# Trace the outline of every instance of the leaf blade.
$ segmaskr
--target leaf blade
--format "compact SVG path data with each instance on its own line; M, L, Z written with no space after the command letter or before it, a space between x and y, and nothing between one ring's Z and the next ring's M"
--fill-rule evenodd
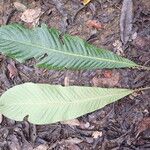
M64 35L63 40L63 44L59 38L60 32L54 29L48 29L45 25L36 28L32 30L27 29L19 25L9 25L0 28L0 52L16 59L20 62L24 62L26 60L31 58L35 58L38 62L37 61L37 66L50 69L86 69L109 68L114 68L135 67L139 65L125 58L119 56L107 50L101 49L87 43L78 37L74 37L69 35ZM46 53L48 55L43 58L43 57Z
M81 87L73 86L63 87L59 85L36 84L32 83L27 83L20 85L16 86L10 89L3 94L0 99L0 112L7 117L15 120L20 121L27 115L29 115L29 121L35 124L42 124L53 123L59 121L70 120L90 112L92 112L105 106L106 105L132 93L134 90L124 89L111 89L92 87Z

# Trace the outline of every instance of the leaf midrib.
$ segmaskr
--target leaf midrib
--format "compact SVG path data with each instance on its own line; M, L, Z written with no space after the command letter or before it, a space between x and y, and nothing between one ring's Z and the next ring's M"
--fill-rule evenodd
M116 96L123 95L121 94L126 92L124 91L122 92L121 92L118 94L119 93L115 94L109 94L102 96L100 96L92 98L86 98L88 99L84 98L87 100L83 100L79 101L78 100L72 101L68 102L70 101L65 102L59 101L58 102L50 101L47 103L42 103L44 102L38 103L33 102L35 103L13 103L13 107L14 106L21 105L21 106L26 105L46 105L50 104L48 105L55 104L65 104L63 105L68 104L74 104L88 102L95 100L96 102L96 100L100 100L102 98L106 98L112 96ZM134 91L132 90L131 91L127 91L129 92L126 94L126 96L132 93ZM7 106L12 106L12 105L9 104L11 103L7 104ZM5 105L6 104L2 105L5 106Z
M26 43L14 40L10 39L12 40L8 39L3 38L5 39L1 38L4 40L10 41L18 43L25 45L34 47L42 49L45 49L48 53L49 50L57 53L61 53L65 55L75 56L76 57L87 58L95 60L109 62L114 63L125 64L129 66L132 66L131 63L133 64L133 62L132 62L130 63L125 62L121 61L118 61L107 59L95 57L86 56L77 54L75 54L67 52L60 51L57 49L58 50L55 49L47 48L43 46L42 48L42 46L29 43ZM134 64L134 66L135 66L139 66L138 65L134 63Z

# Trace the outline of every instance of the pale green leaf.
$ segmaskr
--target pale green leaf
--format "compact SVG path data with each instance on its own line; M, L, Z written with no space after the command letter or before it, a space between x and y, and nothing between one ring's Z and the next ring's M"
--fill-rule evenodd
M22 121L25 116L29 115L28 119L31 123L38 124L45 124L52 123L60 121L69 120L83 115L87 113L92 112L103 107L108 104L120 99L132 93L134 90L124 89L120 89L112 88L112 89L93 87L86 87L70 86L64 87L60 85L37 84L31 83L27 83L15 86L4 93L0 98L0 112L7 117L18 121Z
M0 52L8 56L16 59L21 62L31 58L35 58L39 67L51 69L86 69L109 68L114 68L135 67L139 66L133 62L129 60L119 56L107 50L101 49L89 44L80 38L75 36L64 35L60 41L60 32L54 29L48 29L46 25L42 25L41 27L38 27L31 30L23 27L17 24L12 24L14 25L9 25L0 27Z

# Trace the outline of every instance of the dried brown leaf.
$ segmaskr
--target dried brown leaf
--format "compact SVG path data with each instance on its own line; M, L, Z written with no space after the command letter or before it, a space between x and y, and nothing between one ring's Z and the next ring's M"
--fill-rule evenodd
M19 2L15 2L13 3L15 8L19 11L20 11L24 12L27 8L25 5Z
M9 77L13 80L17 75L18 77L18 71L15 65L15 63L11 62L13 63L9 63L7 66L7 68L9 72Z
M37 23L39 21L39 17L41 13L41 8L37 8L33 9L29 9L25 10L22 14L21 19L22 20L27 23Z
M142 132L149 128L150 128L150 117L145 117L147 118L143 118L142 121L140 121L137 127L137 133L136 137Z
M95 139L102 136L102 132L100 131L94 131L92 135L93 138Z
M93 28L100 29L102 28L102 24L96 20L88 20L86 24L89 28Z
M122 42L119 40L115 40L114 44L113 42L114 49L116 53L117 54L121 56L124 56L124 50L123 52Z
M71 144L78 144L82 142L83 142L83 140L76 138L71 138L64 141Z
M63 124L67 124L71 126L80 126L80 121L79 123L78 119L71 119L73 120L69 120L61 122Z
M104 86L113 87L119 85L119 82L120 76L119 72L118 72L114 70L114 72L113 70L110 76L110 73L106 73L106 71L104 71L103 76L105 77L97 77L95 76L92 80L93 85L96 86Z
M21 147L17 138L15 135L10 135L9 139L10 137L10 141L8 141L8 146L9 148L7 149L12 150L21 150Z
M120 25L120 31L121 39L124 45L125 44L128 42L128 41L130 37L132 29L132 25L133 13L133 4L132 0L124 0L123 3L122 10L121 10Z
M33 149L34 150L48 150L48 146L43 144L44 145L39 145L39 146Z

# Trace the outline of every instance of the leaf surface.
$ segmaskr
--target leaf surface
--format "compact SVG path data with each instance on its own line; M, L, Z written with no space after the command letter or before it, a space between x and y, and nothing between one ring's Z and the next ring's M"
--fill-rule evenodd
M92 112L103 107L108 104L120 99L132 93L134 90L124 89L112 89L93 87L87 87L69 86L65 87L58 85L39 84L29 83L24 84L15 86L4 93L0 98L0 112L7 117L18 121L22 121L25 116L29 115L28 119L31 123L38 124L45 124L52 123L60 121L69 120L83 115L87 113Z
M60 32L54 29L48 29L44 24L40 27L35 28L31 30L25 28L17 24L12 24L14 25L2 26L0 29L0 52L8 56L16 59L20 62L24 62L26 60L31 58L35 58L37 62L37 66L50 69L86 69L109 68L115 68L134 67L139 66L131 61L127 59L121 57L107 50L101 49L89 44L78 37L68 35L64 35L62 40L60 40Z

